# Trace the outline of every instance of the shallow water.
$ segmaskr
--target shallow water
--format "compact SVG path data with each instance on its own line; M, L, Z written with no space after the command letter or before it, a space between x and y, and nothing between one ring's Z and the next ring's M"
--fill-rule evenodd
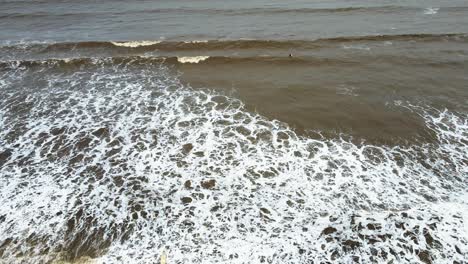
M84 1L2 1L0 11L0 193L0 263L53 263L57 261L88 261L100 263L158 263L163 254L169 263L398 263L464 263L468 255L468 155L468 73L468 6L465 1L408 1L402 4L388 1L310 1L227 3L208 1L139 1L131 4L121 1L106 1L92 6Z

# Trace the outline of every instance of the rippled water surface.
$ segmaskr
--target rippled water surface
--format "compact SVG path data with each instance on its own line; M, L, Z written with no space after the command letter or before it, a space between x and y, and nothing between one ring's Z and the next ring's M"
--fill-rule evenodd
M468 255L468 3L461 1L258 1L223 3L212 1L103 1L91 4L86 1L4 0L0 2L0 263L229 263L467 263Z

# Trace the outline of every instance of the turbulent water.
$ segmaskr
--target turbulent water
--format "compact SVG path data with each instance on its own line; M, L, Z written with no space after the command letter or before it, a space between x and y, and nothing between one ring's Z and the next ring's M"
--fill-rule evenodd
M465 1L408 1L399 5L389 1L269 2L255 1L244 4L221 4L211 1L139 2L104 1L93 6L83 1L6 1L0 2L0 224L0 263L463 263L468 260L468 6Z

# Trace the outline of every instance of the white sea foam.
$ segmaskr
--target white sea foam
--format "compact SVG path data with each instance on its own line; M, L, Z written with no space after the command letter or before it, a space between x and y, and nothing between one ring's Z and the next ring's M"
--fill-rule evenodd
M430 8L426 8L424 11L424 14L428 15L432 15L437 14L440 8L428 7Z
M382 44L384 44L384 46L390 46L394 44L390 41L386 41Z
M0 110L0 173L0 239L3 260L10 263L19 262L18 253L31 262L43 262L57 257L57 252L73 256L79 248L78 254L97 254L96 263L153 263L159 260L161 252L166 252L168 263L317 263L329 261L348 263L358 258L363 263L380 262L419 262L428 254L434 263L463 262L468 251L466 227L467 181L468 126L466 116L414 106L403 102L399 105L420 114L437 137L437 143L390 147L366 144L357 145L342 139L316 139L299 137L285 124L247 112L239 100L185 87L159 61L129 62L125 67L115 66L109 58L73 70L57 71L55 62L47 62L40 72L15 64L2 76ZM35 79L33 88L26 83Z
M358 94L356 92L357 88L353 86L346 85L342 84L344 85L339 85L337 88L337 94L352 96L358 96Z
M210 57L208 56L194 56L192 57L177 57L178 62L183 63L199 63L199 62L207 60Z
M129 41L127 42L111 42L112 44L116 46L133 48L145 46L149 46L161 43L161 41Z

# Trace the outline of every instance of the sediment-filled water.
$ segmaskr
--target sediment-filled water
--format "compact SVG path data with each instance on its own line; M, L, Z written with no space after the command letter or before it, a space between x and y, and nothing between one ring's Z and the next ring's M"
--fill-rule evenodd
M138 1L134 3L113 0L91 4L84 1L6 1L0 2L0 263L59 263L66 262L121 263L175 263L466 263L468 256L468 8L466 1L407 1L403 3L384 1L307 1L223 3L212 1Z

